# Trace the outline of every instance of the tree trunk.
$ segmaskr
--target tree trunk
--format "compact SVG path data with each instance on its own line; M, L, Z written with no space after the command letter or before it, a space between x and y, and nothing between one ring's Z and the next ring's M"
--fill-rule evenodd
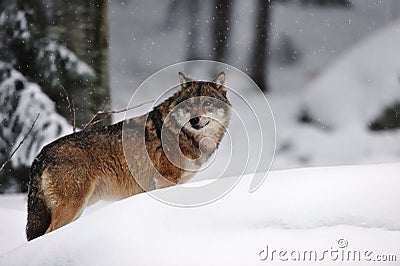
M191 60L200 59L199 56L199 52L197 46L198 46L199 24L198 14L200 10L199 9L199 0L194 0L190 1L186 1L186 3L188 10L189 21L188 22L189 27L187 39L187 60Z
M264 0L257 0L257 7L258 13L256 18L255 33L253 43L253 49L250 49L250 62L249 73L250 77L254 80L263 92L270 90L267 83L268 80L266 68L270 52L269 51L269 32L270 10L271 7L269 2Z
M232 6L231 0L215 0L214 11L214 17L213 15L214 23L214 37L215 45L213 46L214 54L214 59L221 62L226 62L227 56L227 52L229 36L230 29L231 11L231 4Z
M52 18L48 34L54 36L69 49L75 53L79 59L83 61L94 69L96 77L92 80L85 80L81 79L77 81L64 80L64 86L74 101L76 108L76 121L78 127L82 127L98 111L109 106L109 82L107 56L108 58L108 19L107 15L108 9L108 1L104 0L90 0L86 1L76 0L65 1L61 0L57 0L54 4ZM69 119L70 113L65 97L62 92L51 93L50 97L56 100L58 112ZM109 123L109 120L103 123Z

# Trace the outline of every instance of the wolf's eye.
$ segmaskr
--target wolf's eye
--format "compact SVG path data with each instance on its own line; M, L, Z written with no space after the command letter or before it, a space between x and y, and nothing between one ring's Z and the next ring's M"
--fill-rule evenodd
M209 101L205 101L204 103L204 107L205 106L207 107L211 105L211 102Z

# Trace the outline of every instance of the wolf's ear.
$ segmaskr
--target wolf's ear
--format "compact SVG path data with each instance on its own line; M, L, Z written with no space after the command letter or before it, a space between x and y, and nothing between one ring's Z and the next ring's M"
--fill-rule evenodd
M225 83L225 81L226 77L224 72L220 72L217 76L217 77L213 79L213 83L216 83L220 85L224 85Z
M217 76L218 77L214 78L212 82L217 84L217 89L221 89L224 93L226 93L226 89L224 85L226 80L226 76L224 72L220 72Z
M192 79L185 77L185 76L182 72L178 72L179 79L180 81L181 89L185 89L186 88L188 84L187 83L191 81L192 81Z

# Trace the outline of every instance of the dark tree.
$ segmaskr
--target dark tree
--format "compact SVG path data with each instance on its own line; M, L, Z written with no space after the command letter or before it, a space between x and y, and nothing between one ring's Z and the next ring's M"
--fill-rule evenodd
M269 32L270 14L271 2L263 0L257 0L257 8L258 12L256 17L255 32L253 42L250 51L249 75L257 84L261 89L264 93L269 90L268 83L267 70L267 61L269 57Z
M190 1L186 1L186 5L188 9L188 24L189 28L187 34L187 60L201 59L199 57L199 53L198 49L199 41L198 39L199 35L199 20L198 16L199 10L199 0L194 0Z
M99 109L106 108L105 104L109 97L107 54L108 46L107 8L108 4L107 0L73 1L56 0L52 1L34 0L6 0L0 3L0 97L2 104L0 111L0 165L4 163L14 150L38 114L40 115L33 129L22 146L0 174L0 192L26 190L27 171L33 159L44 145L59 137L72 132L72 128L68 123L71 117L63 86L74 100L77 110L76 117L78 126L85 124Z
M24 75L41 86L44 91L56 104L57 111L66 118L70 116L62 86L67 90L74 101L77 108L76 118L78 127L84 125L99 109L103 108L105 101L109 99L108 67L107 61L108 47L108 23L107 18L108 2L104 0L97 0L83 1L73 0L69 1L55 0L46 9L47 2L39 0L26 1L19 0L11 4L2 12L3 16L8 18L4 23L2 32L5 38L1 47L5 50L0 56L0 60L13 63L14 67ZM23 19L19 20L18 10L24 15Z
M230 23L231 19L232 1L230 0L215 0L213 20L214 20L214 32L213 36L215 43L213 47L214 51L214 59L221 62L226 62L229 43Z
M109 83L107 58L108 54L108 20L107 16L108 8L108 1L104 0L89 0L87 1L75 0L66 1L58 0L54 2L53 10L50 15L50 19L48 29L48 34L53 36L69 49L75 53L78 58L88 64L94 71L94 78L81 78L75 79L63 78L63 84L73 99L77 108L77 125L82 126L100 109L109 101ZM69 112L66 101L61 100L64 96L57 91L46 91L58 104L57 109L59 113L65 116L69 116Z
M201 45L200 19L199 14L201 10L200 0L193 0L189 1L185 0L171 0L168 6L164 22L162 26L162 30L168 31L177 26L177 23L182 20L186 21L185 22L186 27L186 41L185 45L186 53L186 60L192 60L201 59L199 45Z

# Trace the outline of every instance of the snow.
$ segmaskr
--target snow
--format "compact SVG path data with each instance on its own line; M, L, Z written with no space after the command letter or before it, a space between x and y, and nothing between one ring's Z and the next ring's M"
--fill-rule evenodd
M340 238L348 242L348 250L370 250L377 254L389 254L400 255L400 213L397 209L397 203L400 199L400 180L398 176L400 164L333 167L272 171L267 180L256 193L249 193L250 178L246 175L233 190L220 200L205 206L193 208L178 208L157 201L145 194L141 194L106 206L87 213L74 222L52 233L25 244L19 239L6 247L3 243L0 265L126 265L131 264L148 265L254 265L269 262L260 260L259 253L266 248L284 250L313 250L338 249ZM14 210L7 212L4 207L0 207L5 217L21 219L21 213ZM173 187L156 192L162 194L177 193L178 189ZM19 223L11 227L15 231L23 229ZM326 265L337 265L337 262L326 259ZM19 240L20 247L13 249ZM280 262L276 258L273 265ZM308 265L306 261L298 265ZM7 223L13 224L10 218ZM350 261L347 265L355 264Z
M342 56L309 85L307 91L304 96L304 104L306 109L310 115L324 125L335 128L340 127L346 127L350 125L366 126L379 116L384 108L389 106L400 100L400 53L398 53L398 47L400 47L400 22L396 22L371 36L362 42L341 55Z
M27 39L27 37L29 37L28 29L25 12L24 12L20 10L17 13L16 17L17 25L19 24L20 25L20 29L18 29L24 33L21 35L23 39ZM15 32L14 37L16 37L17 36Z
M82 61L78 59L76 55L64 46L51 41L48 45L48 49L53 52L59 51L58 52L62 60L66 61L66 65L65 68L70 70L74 70L76 71L78 75L83 75L94 76L95 74L94 70L89 65Z
M39 67L43 65L49 68L44 73L44 78L51 80L50 85L53 87L57 87L61 86L58 72L65 70L66 74L74 78L78 77L90 79L95 76L95 72L92 67L91 67L83 61L78 58L72 51L68 49L63 45L53 40L47 40L48 43L40 50L37 56L36 60Z
M398 50L400 43L400 20L389 26L371 35L344 53L320 75L308 84L304 93L299 98L289 101L285 95L272 94L269 98L275 117L277 125L278 146L274 164L274 169L304 166L394 162L399 161L400 151L400 130L395 130L380 132L369 131L368 125L380 115L386 107L400 100L400 85L399 81L400 61ZM297 121L302 111L307 113L317 124L302 124Z
M42 147L60 136L72 133L72 128L69 124L66 119L57 114L55 110L55 105L46 94L43 93L37 84L27 81L25 77L19 72L13 69L11 65L0 61L0 69L3 73L0 82L0 99L6 103L0 109L0 120L4 123L0 130L0 136L2 136L1 149L9 149L14 150L24 138L39 113L39 116L30 134L27 135L24 142L11 159L11 163L16 168L21 165L29 167L31 163ZM12 102L10 99L16 99Z
M13 150L22 140L27 132L26 128L31 126L35 120L31 120L39 114L39 118L35 124L36 129L33 134L29 134L26 139L26 142L31 144L22 146L17 151L11 161L14 166L23 165L29 166L40 150L46 145L61 136L72 133L72 128L66 119L56 113L54 103L41 90L37 84L27 82L26 88L20 93L20 100L16 109L15 114L19 119L23 119L24 122L29 121L29 123L25 124L25 129L15 140Z
M8 6L0 13L0 25L1 27L14 29L12 33L12 37L23 41L27 41L30 39L31 35L30 31L26 17L28 15L25 11L18 10L15 4L12 4Z
M0 213L1 217L0 237L0 254L2 254L10 249L18 246L25 242L26 242L25 232L26 218L26 195L22 194L10 194L4 195L4 194L0 196Z
M277 123L278 146L274 164L275 169L304 166L394 162L399 161L400 151L399 144L400 138L400 130L395 130L377 133L369 130L368 125L381 115L384 109L394 103L400 101L400 86L398 73L400 69L398 47L400 43L400 21L396 21L387 27L369 36L341 55L338 59L307 85L305 91L299 94L299 98L288 100L289 95L270 94L269 100ZM315 122L312 124L302 124L298 122L300 112L305 112Z

